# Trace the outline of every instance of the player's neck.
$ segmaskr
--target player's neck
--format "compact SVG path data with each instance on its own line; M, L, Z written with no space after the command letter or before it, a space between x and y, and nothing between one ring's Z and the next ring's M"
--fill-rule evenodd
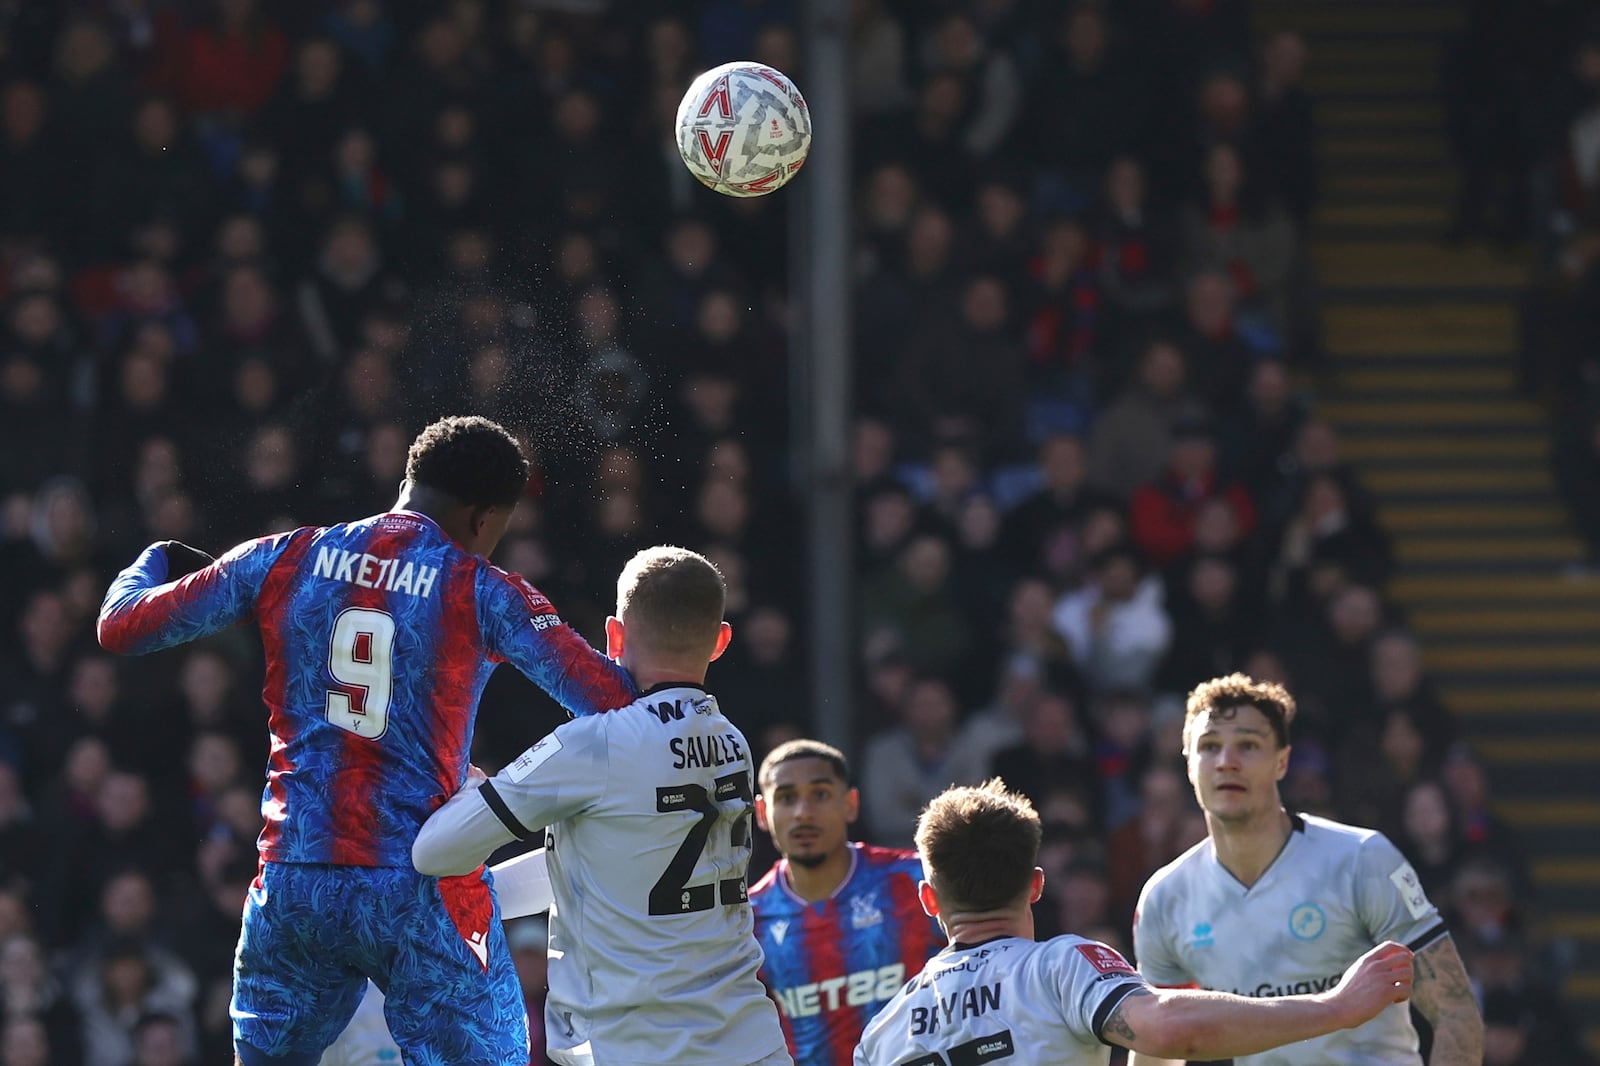
M458 514L462 509L461 505L450 497L426 486L408 482L402 484L398 498L392 506L390 511L404 511L422 515L432 520L446 535L459 544L466 544L465 530L461 529Z
M1036 935L1031 903L982 912L941 912L938 918L950 944L976 945L1000 938L1013 937L1032 940Z
M789 886L794 893L808 903L815 903L826 899L834 893L848 876L853 863L852 850L848 846L830 854L819 866L807 866L791 861L785 864Z
M1224 868L1245 886L1253 886L1281 852L1293 828L1289 815L1279 806L1243 822L1225 822L1208 814L1207 822L1217 859Z
M702 667L698 672L687 667L663 664L635 663L624 657L620 664L631 674L639 691L646 692L657 688L688 684L704 687L706 668Z

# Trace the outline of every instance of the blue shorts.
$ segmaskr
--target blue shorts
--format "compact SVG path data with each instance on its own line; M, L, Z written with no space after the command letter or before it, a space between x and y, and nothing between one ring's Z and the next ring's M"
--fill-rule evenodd
M232 1013L234 1039L272 1056L318 1054L336 1039L356 1010L369 977L385 995L385 1013L391 1033L410 1064L421 1066L527 1066L528 1026L523 997L486 870L456 878L430 878L409 869L266 863L249 890L235 962Z

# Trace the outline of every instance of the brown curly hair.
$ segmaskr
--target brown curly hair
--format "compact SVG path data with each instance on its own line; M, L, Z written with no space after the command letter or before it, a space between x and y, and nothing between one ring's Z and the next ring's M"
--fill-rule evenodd
M1189 750L1196 721L1206 714L1227 718L1233 709L1243 706L1255 707L1268 719L1279 749L1289 744L1289 728L1296 712L1296 701L1282 685L1268 681L1259 681L1241 673L1234 673L1199 684L1188 696L1183 730L1184 750Z

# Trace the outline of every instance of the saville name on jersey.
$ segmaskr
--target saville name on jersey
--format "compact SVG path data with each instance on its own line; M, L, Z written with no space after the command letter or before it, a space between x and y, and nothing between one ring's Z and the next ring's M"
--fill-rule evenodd
M674 758L673 769L683 769L693 767L717 767L745 761L746 756L737 734L726 733L702 737L674 737L669 742L669 748Z
M363 587L403 592L425 598L430 596L440 569L434 566L418 566L407 560L402 566L400 560L381 558L365 553L322 547L318 551L314 566L315 576L340 580Z

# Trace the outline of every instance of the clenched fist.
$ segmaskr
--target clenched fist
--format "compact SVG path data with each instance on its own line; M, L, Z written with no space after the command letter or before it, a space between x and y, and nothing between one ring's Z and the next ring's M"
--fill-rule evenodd
M1391 1005L1404 1002L1410 997L1414 979L1412 951L1399 943L1389 941L1376 946L1356 960L1344 973L1337 988L1330 994L1330 1001L1349 1014L1344 1024L1346 1028L1361 1025Z

